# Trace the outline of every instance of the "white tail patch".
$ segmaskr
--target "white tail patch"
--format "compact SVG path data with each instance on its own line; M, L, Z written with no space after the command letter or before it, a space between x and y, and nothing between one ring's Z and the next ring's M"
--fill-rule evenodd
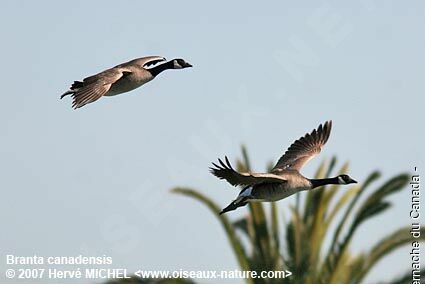
M239 195L239 196L246 197L251 196L252 191L252 187L250 187L242 191Z
M247 188L242 191L241 192L238 196L234 202L237 203L241 202L241 201L247 197L250 197L252 192L252 187L248 187L250 188Z

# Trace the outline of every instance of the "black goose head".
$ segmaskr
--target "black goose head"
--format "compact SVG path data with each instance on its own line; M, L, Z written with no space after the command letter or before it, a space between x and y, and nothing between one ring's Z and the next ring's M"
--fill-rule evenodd
M348 184L357 183L357 181L356 181L349 176L345 174L340 174L342 175L337 176L338 182L340 184Z
M165 63L157 65L151 68L145 69L147 71L151 73L154 77L156 76L165 70L170 69L182 69L190 67L192 67L192 65L182 59L174 59Z
M174 59L171 61L173 65L172 69L181 69L190 67L194 67L192 65L184 60L179 58L180 59Z

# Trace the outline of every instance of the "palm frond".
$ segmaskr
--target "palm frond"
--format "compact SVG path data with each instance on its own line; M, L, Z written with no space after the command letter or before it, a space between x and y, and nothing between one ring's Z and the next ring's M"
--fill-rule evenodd
M420 235L419 239L413 239L410 233L411 228L405 227L398 230L390 234L382 240L377 241L370 251L366 255L365 253L363 264L360 270L354 275L351 276L356 279L359 283L363 280L365 276L374 266L378 261L384 257L398 248L405 245L409 244L413 241L425 241L425 228L421 228Z
M173 194L174 193L180 194L194 198L202 203L208 207L219 220L221 224L225 230L232 248L234 252L240 266L244 270L250 270L249 260L246 253L244 248L238 236L237 235L234 227L226 215L219 215L221 210L219 206L210 199L197 191L189 188L183 188L179 187L172 189Z

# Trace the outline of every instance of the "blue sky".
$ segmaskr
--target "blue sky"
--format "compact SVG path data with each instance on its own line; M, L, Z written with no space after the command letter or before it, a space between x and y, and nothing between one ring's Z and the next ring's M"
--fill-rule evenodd
M425 56L425 4L421 1L363 1L348 3L333 1L271 1L266 3L243 1L181 1L177 2L135 1L74 1L67 3L55 1L3 1L0 13L2 80L0 123L2 131L0 143L1 193L0 208L3 232L0 236L3 252L19 255L111 255L115 266L130 269L163 269L220 270L235 269L237 265L221 227L207 209L190 199L170 194L169 189L177 185L197 188L224 207L238 192L208 173L209 163L226 154L233 160L240 155L240 144L246 143L256 170L263 170L267 162L278 159L292 141L329 119L333 120L333 132L320 157L311 162L302 172L310 177L321 160L336 154L341 162L350 161L350 175L362 182L371 170L380 169L384 179L401 172L411 172L416 165L421 172L425 168L423 123ZM145 86L125 95L102 99L77 111L72 110L70 100L58 98L72 82L130 59L148 55L162 55L168 59L183 58L195 66L191 69L167 71ZM377 240L399 227L409 225L409 189L392 197L393 209L363 226L353 244L355 251L366 250ZM379 263L366 282L389 279L409 269L410 258L406 247ZM278 203L283 212L294 200L289 198ZM236 219L246 212L244 208L233 214ZM82 283L75 279L63 283Z

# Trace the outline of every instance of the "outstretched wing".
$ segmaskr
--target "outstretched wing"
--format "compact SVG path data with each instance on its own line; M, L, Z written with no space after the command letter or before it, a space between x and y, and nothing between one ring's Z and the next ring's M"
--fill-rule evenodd
M320 153L321 149L325 144L329 138L332 126L332 121L328 121L321 125L316 129L297 140L293 143L279 160L275 166L272 170L272 172L278 172L282 170L286 170L290 169L299 171L306 163Z
M138 58L121 64L116 66L117 67L124 67L137 65L141 67L149 67L156 64L160 62L166 61L166 58L161 56L148 56L146 57Z
M81 82L77 81L71 86L70 90L65 93L60 97L62 98L67 95L71 95L73 99L72 107L75 109L79 108L87 104L95 101L107 93L113 84L123 77L131 73L132 72L123 68L111 68L95 75L86 78Z
M232 185L235 186L241 185L244 186L250 186L262 183L283 183L287 180L277 175L265 173L240 173L234 170L229 161L227 157L225 157L225 163L220 159L218 159L220 165L213 163L211 163L215 166L210 168L211 173L220 179L224 179Z
M145 67L152 67L150 66L155 65L160 62L166 61L167 60L163 57L159 57L161 58L154 58L149 60L145 63L142 65Z

